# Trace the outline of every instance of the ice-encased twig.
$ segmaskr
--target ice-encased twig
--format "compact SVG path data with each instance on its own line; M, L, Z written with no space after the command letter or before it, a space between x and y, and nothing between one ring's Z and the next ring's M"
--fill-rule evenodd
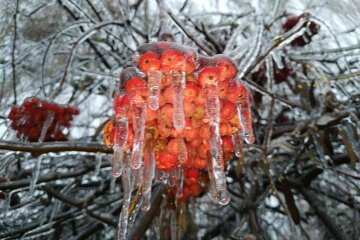
M123 166L123 160L125 148L127 143L128 133L129 129L128 128L128 118L125 116L120 116L116 118L116 137L115 135L113 150L114 148L114 155L112 167L112 176L117 177L119 177L121 174Z
M122 182L123 196L123 204L119 219L116 238L114 239L121 240L125 240L127 235L128 221L128 211L130 206L132 187L132 178L131 159L128 154L126 154L123 161L124 165L121 178Z
M150 209L151 203L151 194L152 182L155 175L155 154L150 149L146 149L144 160L144 167L142 181L142 193L143 199L141 207L142 212L143 211L147 211Z
M161 85L161 80L162 74L160 71L154 70L152 71L150 71L147 73L148 77L148 94L149 108L152 110L157 110L159 107L159 101Z
M209 164L210 164L210 170L211 172L209 176L210 181L214 181L213 185L216 192L210 196L217 196L213 200L218 202L219 204L224 205L228 204L230 200L226 185L226 178L224 170L223 153L221 142L219 126L215 124L213 127L213 134L210 141L211 149L211 156Z
M174 91L173 100L173 124L176 130L183 130L185 126L185 120L184 105L183 100L184 102L184 95L186 80L186 73L181 71L182 72L173 70L171 73L172 81L172 86Z
M137 169L141 167L142 163L142 154L144 146L145 122L146 112L146 103L144 102L135 102L137 103L132 103L133 125L134 129L134 139L132 151L132 157L131 166L133 169Z

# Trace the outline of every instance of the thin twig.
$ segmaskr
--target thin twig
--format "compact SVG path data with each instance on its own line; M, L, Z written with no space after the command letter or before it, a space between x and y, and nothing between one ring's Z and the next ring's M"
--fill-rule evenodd
M14 105L18 104L17 103L17 99L16 86L17 86L16 81L16 73L15 54L16 49L17 31L17 17L19 6L19 0L16 0L16 7L15 12L13 16L14 20L14 32L13 39L12 52L11 57L12 55L12 75L13 85L14 101Z

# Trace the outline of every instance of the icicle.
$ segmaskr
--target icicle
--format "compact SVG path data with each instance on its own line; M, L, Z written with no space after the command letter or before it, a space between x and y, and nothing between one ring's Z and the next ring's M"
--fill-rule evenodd
M133 169L133 182L134 186L138 188L139 187L142 185L143 178L144 166L143 164L139 169Z
M94 175L95 177L99 175L101 167L102 162L102 158L100 154L99 154L95 156L95 166Z
M214 185L216 196L217 197L212 200L217 201L220 205L225 205L229 203L230 199L228 192L226 188L226 178L224 170L223 155L222 147L221 142L221 137L219 127L216 123L213 127L213 134L210 141L211 145L211 157L210 161L211 167L210 165L211 177L209 174L209 179L214 181Z
M55 113L53 112L49 112L42 128L42 130L38 141L41 142L43 142L45 138L46 134L54 119Z
M232 134L232 141L234 145L234 148L235 156L241 158L243 157L243 150L242 141L241 137L240 132L236 132L233 136Z
M185 143L184 138L180 137L179 139L178 137L178 159L181 164L185 163L187 161L188 155L187 148Z
M116 135L114 141L114 148L113 146L114 151L114 155L112 169L112 176L117 177L119 177L121 174L123 166L123 158L128 136L128 119L125 115L121 117L117 117L116 120L116 126L117 130Z
M173 124L176 130L183 130L185 126L185 117L183 99L184 101L184 95L186 80L186 73L173 70L171 73L172 75L172 86L174 91L173 100Z
M132 151L132 162L131 166L133 169L137 169L141 167L142 163L142 154L144 146L145 123L146 111L146 103L144 102L138 102L132 104L133 121L134 131L134 139Z
M217 86L213 85L211 85L206 87L206 113L207 117L209 120L209 124L211 125L220 123L220 101L217 94Z
M271 54L272 58L276 64L276 67L279 69L283 69L284 67L283 61L282 54L279 50L274 50Z
M109 191L111 194L115 192L116 184L115 186L116 182L116 178L114 177L112 177L110 182Z
M31 196L33 195L35 190L36 184L38 180L40 172L41 164L43 156L41 154L36 160L34 168L32 172L31 183L30 181L29 195Z
M121 240L126 239L127 234L128 220L128 210L130 206L132 187L132 182L131 175L132 171L131 166L131 157L130 159L127 153L124 159L124 167L122 172L121 181L122 179L123 199L123 204L119 219L117 231L117 240Z
M177 238L177 217L176 210L170 210L170 230L171 240L176 240Z
M141 210L143 211L147 211L150 209L151 203L151 194L152 182L155 175L155 156L154 152L150 152L150 150L147 150L145 154L144 164L144 168L142 182L142 191L143 201L141 206Z
M246 92L242 93L245 95L240 99L238 100L237 107L237 113L241 130L241 134L246 143L251 144L255 141L255 138L253 133L252 122L251 111L250 107L249 94L250 94L247 89Z
M179 168L178 171L178 179L176 183L176 190L177 188L176 195L176 199L178 199L182 197L183 195L183 190L184 176L184 172L182 168Z
M162 73L159 71L149 71L148 74L148 94L149 108L152 110L157 110L159 107L159 101L161 85L161 81Z

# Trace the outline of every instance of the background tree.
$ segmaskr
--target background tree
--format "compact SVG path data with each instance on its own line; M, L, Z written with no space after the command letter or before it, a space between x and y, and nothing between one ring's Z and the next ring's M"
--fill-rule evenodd
M232 199L229 205L222 207L211 202L206 192L177 207L177 228L166 200L166 188L161 184L154 184L151 211L139 214L136 204L131 210L129 239L168 239L176 233L184 239L227 239L360 239L360 184L359 161L360 157L359 116L359 15L360 3L355 1L289 1L279 0L257 1L154 1L150 0L124 1L73 0L35 1L6 0L0 6L0 107L0 239L113 239L122 205L122 191L119 179L111 178L112 149L103 145L102 134L105 123L112 117L112 101L121 69L130 65L137 46L161 38L197 48L201 54L210 56L222 53L232 58L238 65L240 78L244 80L252 91L254 102L252 110L256 140L255 144L244 145L244 157L230 159L227 171L228 186ZM44 122L65 114L50 116L43 110L30 110L32 118L18 120L26 123L23 132L37 131L33 138L14 130L14 106L23 104L25 99L34 96L52 102L74 106L80 110L68 113L70 119L58 121L59 135L49 136L45 134L52 126ZM49 104L48 108L55 108L63 114L63 107Z

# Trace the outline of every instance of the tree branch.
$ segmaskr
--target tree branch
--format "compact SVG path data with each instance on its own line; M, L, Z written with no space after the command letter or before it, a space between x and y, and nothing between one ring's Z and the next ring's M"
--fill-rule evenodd
M158 213L159 208L163 199L164 185L160 184L155 187L156 188L153 192L153 195L151 203L151 207L149 211L144 213L141 213L128 236L128 239L135 240L141 239L144 234L151 224L154 218Z
M99 153L106 153L110 154L113 153L113 150L105 145L97 143L88 143L71 141L65 142L56 142L34 143L25 143L12 141L8 141L0 140L0 150L27 152L38 155L52 152L54 153L72 151L82 152Z

